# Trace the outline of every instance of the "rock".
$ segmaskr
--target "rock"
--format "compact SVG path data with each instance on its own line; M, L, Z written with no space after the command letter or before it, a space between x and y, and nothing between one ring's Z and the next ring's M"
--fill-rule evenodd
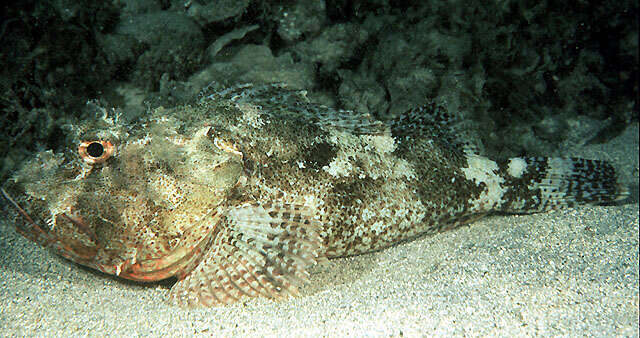
M135 62L132 79L136 85L149 89L157 89L160 78L166 72L172 79L184 79L196 70L201 61L205 45L203 34L197 24L184 14L167 11L161 11L152 13L142 14L123 19L117 28L116 33L129 36L144 45L145 49Z
M213 23L222 21L230 18L239 16L243 14L250 2L249 0L212 0L208 1L191 1L188 6L187 15L197 22L201 26L207 25Z
M283 8L281 12L277 31L278 34L285 42L290 43L300 39L306 36L312 36L319 32L325 23L326 19L326 6L324 1L312 0L298 1L291 8Z

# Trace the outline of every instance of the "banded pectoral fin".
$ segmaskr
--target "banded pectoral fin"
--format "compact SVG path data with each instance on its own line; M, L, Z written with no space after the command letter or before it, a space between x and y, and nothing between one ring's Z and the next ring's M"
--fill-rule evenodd
M255 297L281 298L289 294L296 295L298 287L308 279L307 266L314 264L323 259L322 241L319 235L320 223L315 219L311 209L302 205L282 204L261 205L257 204L245 204L229 210L210 247L196 267L176 283L171 290L170 298L179 305L196 305L213 306L233 303L246 296Z

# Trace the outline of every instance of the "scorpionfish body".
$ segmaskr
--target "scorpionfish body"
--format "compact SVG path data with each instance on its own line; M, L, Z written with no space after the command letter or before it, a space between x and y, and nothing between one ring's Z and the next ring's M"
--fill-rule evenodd
M117 113L104 111L85 123L67 126L67 148L61 152L43 151L30 160L1 189L16 216L17 230L28 238L77 263L128 279L147 282L173 277L177 278L169 297L180 305L215 305L232 303L242 298L261 296L275 298L297 293L297 287L308 279L307 266L329 258L360 254L388 247L404 240L464 224L494 212L529 213L582 204L603 204L626 197L626 190L618 183L614 168L606 162L582 159L519 157L497 162L481 155L455 126L456 117L433 103L414 109L386 124L367 115L311 104L303 92L289 90L279 83L260 86L245 85L203 94L197 103L168 109L158 108L136 122L125 123Z

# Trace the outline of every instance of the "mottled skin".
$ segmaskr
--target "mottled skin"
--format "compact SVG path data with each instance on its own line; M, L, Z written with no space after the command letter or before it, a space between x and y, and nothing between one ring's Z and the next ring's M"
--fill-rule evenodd
M18 230L29 238L78 263L132 280L151 281L176 276L178 280L170 295L178 304L228 304L246 295L274 297L296 292L296 286L306 279L305 267L327 257L353 255L381 249L421 234L459 225L494 211L535 212L578 203L604 203L624 196L612 167L603 162L573 159L517 158L500 164L473 153L470 145L457 135L448 114L433 104L424 106L387 125L363 115L310 104L303 93L287 90L279 85L243 86L203 95L197 104L169 109L157 108L147 119L124 125L114 112L100 115L95 120L69 127L67 150L63 153L41 152L6 183L2 192L23 220L16 220ZM101 141L114 145L114 154L101 163L93 164L77 146Z
M477 186L465 178L460 169L466 165L466 160L453 146L426 138L397 151L394 139L382 126L375 126L368 130L353 131L333 126L319 127L319 124L291 113L296 102L303 102L305 111L319 108L305 103L306 99L295 92L283 92L278 88L269 88L239 105L242 109L220 109L219 105L222 99L210 100L186 113L205 116L221 137L232 142L244 156L244 172L249 181L238 190L236 201L276 201L307 205L313 208L322 225L321 232L326 257L353 255L380 249L425 232L435 230L473 211L468 208L469 199L480 192ZM288 114L258 114L253 105L269 111L289 111ZM274 102L269 102L272 97L279 98Z

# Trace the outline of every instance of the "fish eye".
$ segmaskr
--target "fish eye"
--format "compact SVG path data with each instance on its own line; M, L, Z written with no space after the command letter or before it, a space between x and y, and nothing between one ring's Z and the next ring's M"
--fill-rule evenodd
M83 141L78 147L78 153L85 163L92 165L99 164L104 162L114 154L115 148L109 141L95 140L97 141Z

